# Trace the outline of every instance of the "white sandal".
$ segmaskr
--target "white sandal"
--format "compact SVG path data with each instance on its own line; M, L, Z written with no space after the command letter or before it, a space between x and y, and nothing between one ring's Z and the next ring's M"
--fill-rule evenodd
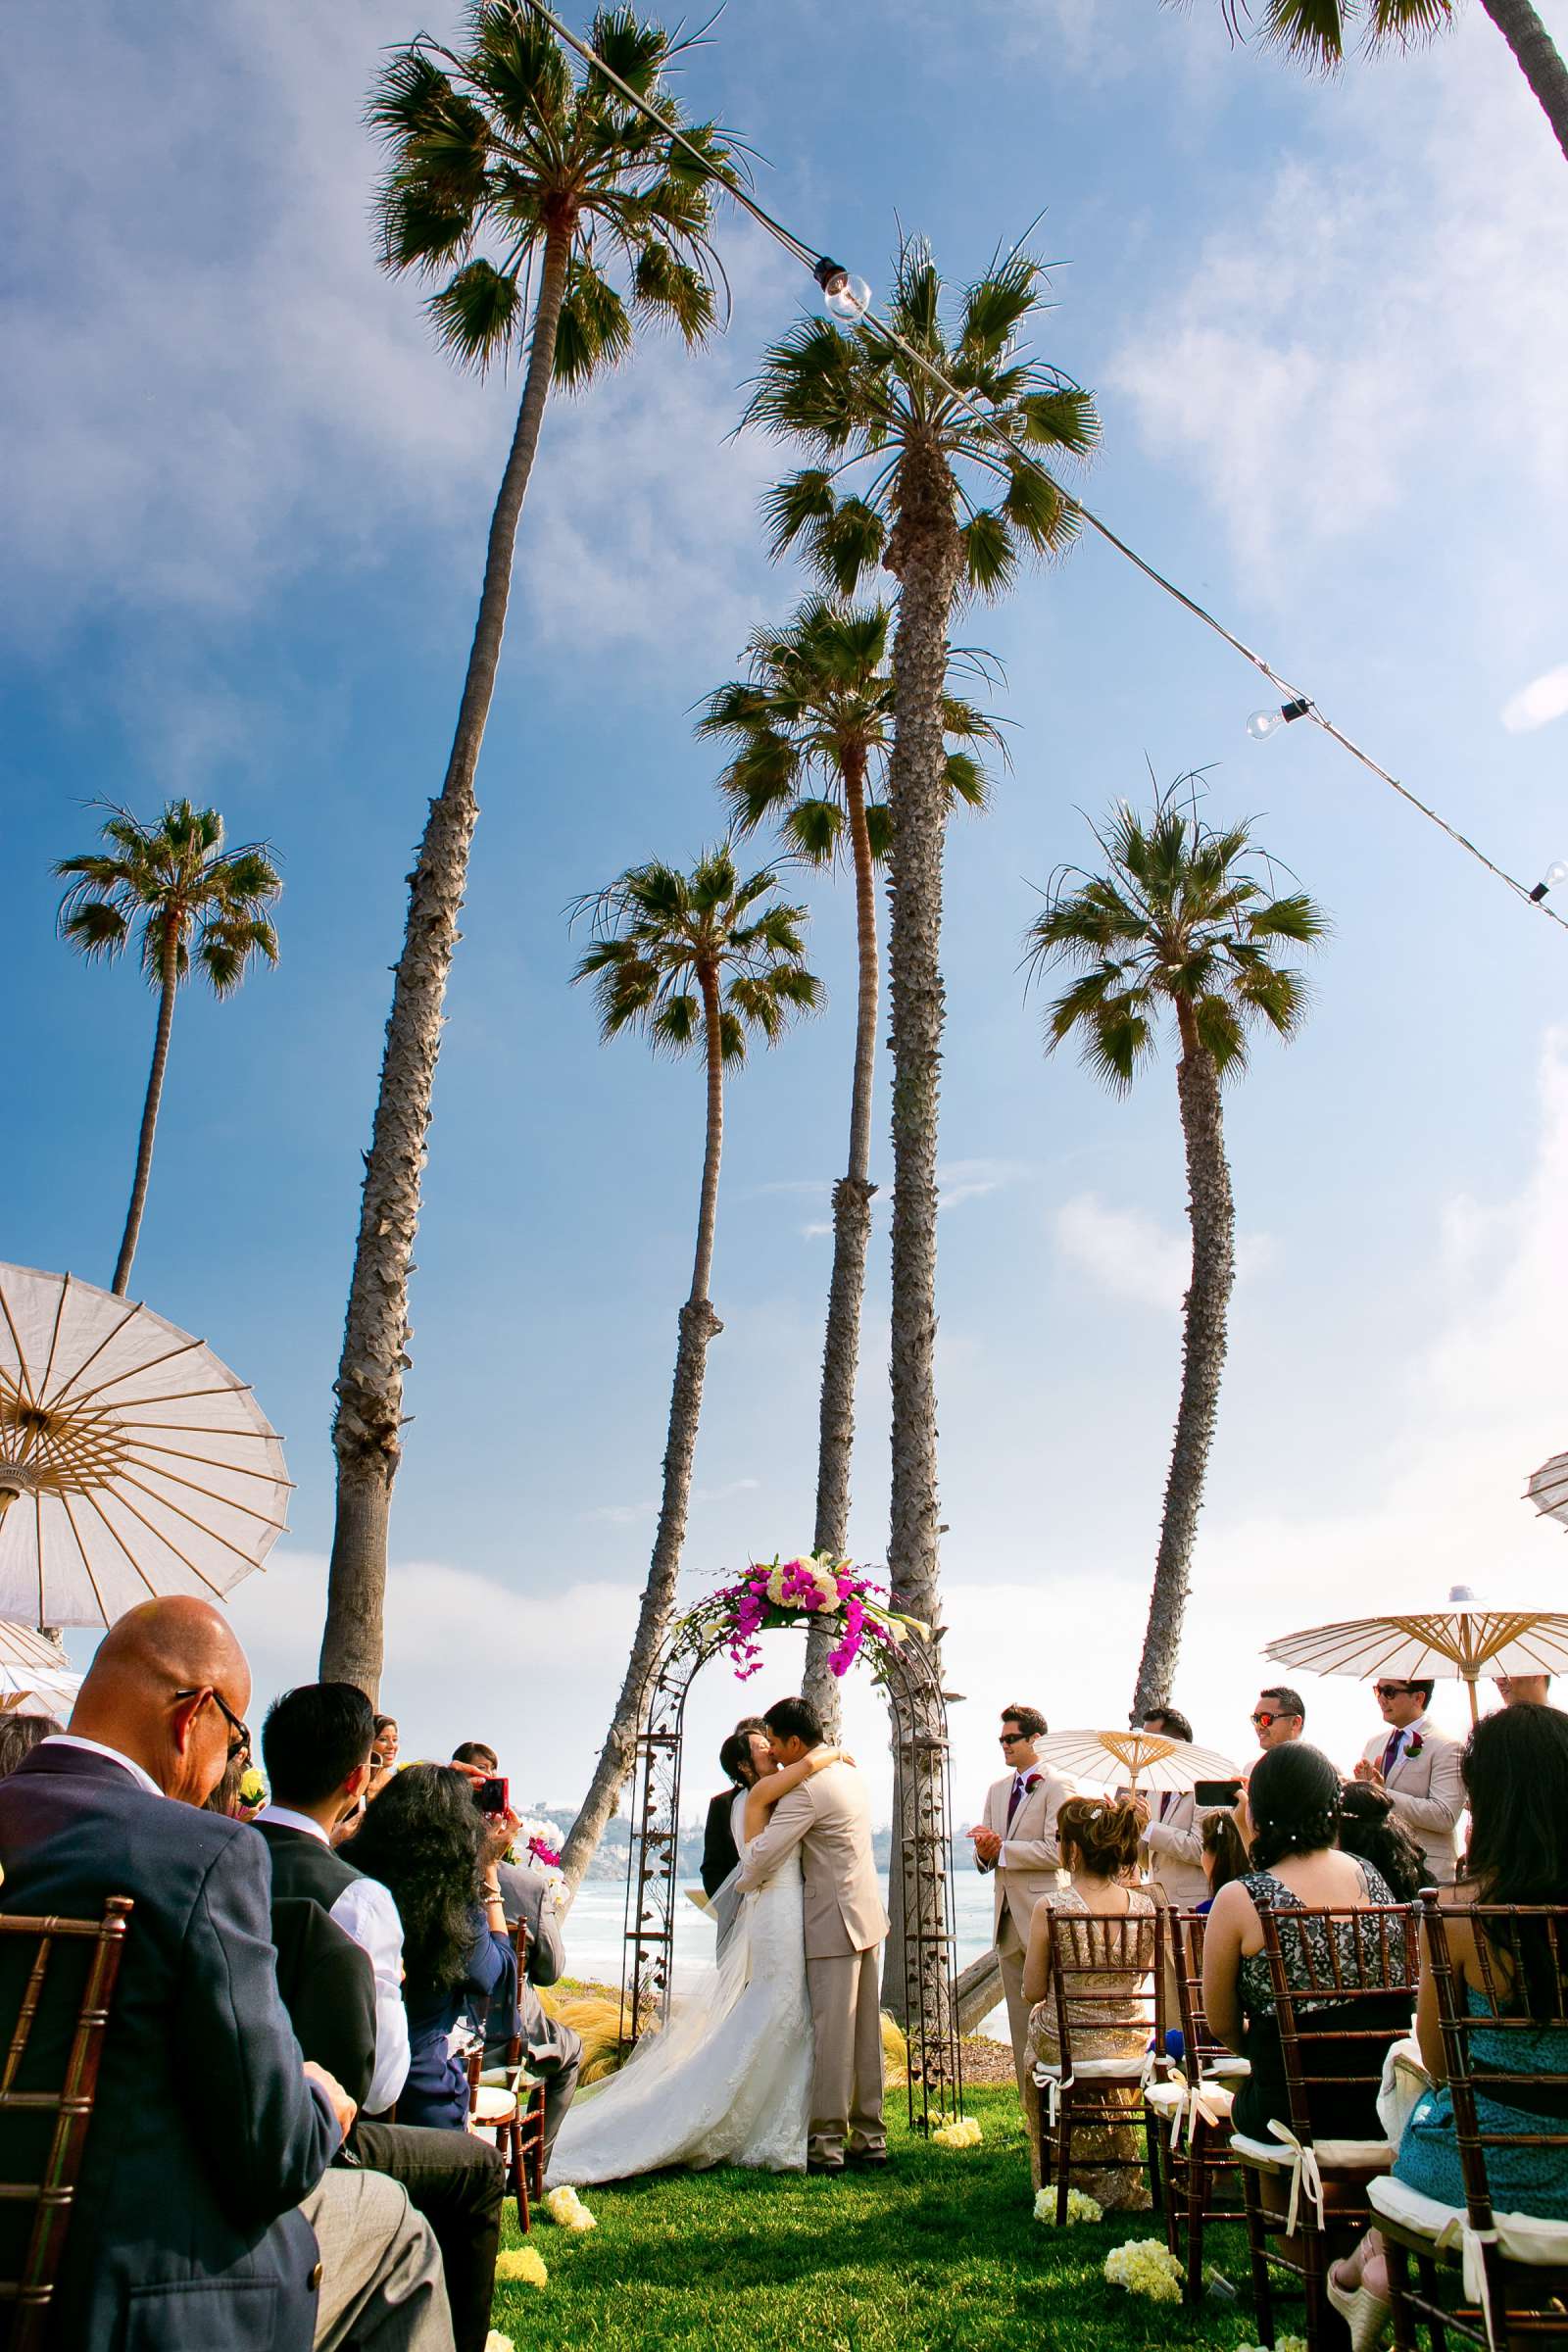
M1331 2264L1324 2279L1330 2305L1347 2321L1350 2333L1352 2352L1374 2352L1392 2325L1392 2306L1387 2298L1376 2295L1364 2283L1351 2290L1340 2285L1334 2275L1335 2265Z

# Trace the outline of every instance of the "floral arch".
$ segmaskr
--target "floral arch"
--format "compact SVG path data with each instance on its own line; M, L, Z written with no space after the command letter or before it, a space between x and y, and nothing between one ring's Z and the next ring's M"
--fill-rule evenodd
M645 1677L633 1763L622 1973L623 2046L667 2016L672 1987L673 1930L677 1904L680 1803L686 1697L699 1671L723 1651L743 1680L761 1666L760 1635L833 1617L842 1629L831 1662L840 1675L862 1659L884 1690L889 1710L895 1785L897 1886L890 1887L893 1920L904 1925L903 2011L908 2045L908 2105L910 2125L926 2131L962 2114L947 1712L937 1656L928 1629L890 1610L873 1586L848 1562L808 1557L759 1564L675 1621Z

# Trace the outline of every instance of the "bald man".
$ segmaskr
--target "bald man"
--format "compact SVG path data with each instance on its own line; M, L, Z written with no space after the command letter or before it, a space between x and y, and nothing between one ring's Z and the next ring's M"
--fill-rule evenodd
M278 1995L270 1923L270 1870L266 1845L246 1825L199 1809L248 1737L251 1672L222 1614L195 1598L166 1598L133 1608L104 1637L65 1732L45 1740L0 1787L0 1912L95 1917L109 1894L129 1895L132 1911L47 2341L60 2349L135 2342L140 2352L243 2344L249 2352L325 2352L350 2340L370 2352L452 2352L451 2323L434 2241L397 2184L370 2171L326 2170L355 2110L329 2073L303 2060ZM59 2082L78 2002L81 1977L65 1960L52 1967L18 2088ZM24 1995L28 1948L0 1938L0 2041L9 2038ZM0 2179L24 2179L39 2157L28 2116L0 2114ZM12 2276L26 2208L0 2204L0 2275Z

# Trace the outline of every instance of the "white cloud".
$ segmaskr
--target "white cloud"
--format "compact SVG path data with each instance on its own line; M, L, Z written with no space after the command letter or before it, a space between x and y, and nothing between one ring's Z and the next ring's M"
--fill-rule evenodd
M944 1213L1011 1186L1027 1177L1030 1172L1026 1164L1008 1159L980 1157L941 1163L938 1168L938 1213Z
M1090 1193L1076 1196L1056 1209L1051 1222L1056 1246L1066 1260L1111 1296L1164 1310L1179 1310L1188 1288L1191 1266L1190 1231L1168 1226L1141 1211L1111 1207ZM1238 1279L1245 1279L1265 1269L1275 1258L1275 1244L1267 1234L1240 1236L1237 1249Z
M1527 499L1559 501L1568 482L1568 410L1559 393L1568 369L1568 316L1539 303L1537 256L1563 219L1562 162L1493 29L1479 15L1432 53L1347 74L1328 121L1343 133L1317 160L1284 160L1265 199L1206 237L1185 272L1112 358L1106 380L1131 401L1144 440L1158 456L1186 461L1217 508L1254 585L1280 584L1309 551L1357 539L1406 496L1425 498L1441 480L1446 504L1496 496L1497 451L1506 450L1508 479ZM1418 89L1425 103L1388 103L1396 71L1403 93Z
M1532 732L1568 713L1568 662L1539 676L1517 692L1505 703L1500 714L1502 727L1510 733Z
M584 1510L580 1515L584 1521L619 1527L630 1526L656 1517L659 1507L657 1498L634 1503L603 1504ZM724 1502L760 1487L760 1480L746 1475L716 1487L698 1487L691 1493L690 1503L693 1508Z

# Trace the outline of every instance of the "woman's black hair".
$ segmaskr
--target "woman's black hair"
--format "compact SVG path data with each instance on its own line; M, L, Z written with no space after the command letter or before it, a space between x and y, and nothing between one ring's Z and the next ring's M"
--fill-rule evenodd
M1252 1824L1251 1858L1253 1870L1267 1870L1285 1856L1321 1851L1334 1845L1340 1825L1342 1787L1339 1771L1322 1752L1301 1740L1263 1750L1251 1770L1248 1788L1248 1804Z
M1371 1865L1383 1878L1397 1902L1410 1902L1431 1876L1422 1848L1395 1812L1389 1793L1366 1783L1351 1782L1343 1788L1340 1849Z
M758 1775L751 1747L751 1731L738 1727L722 1743L718 1755L719 1766L733 1785L749 1788L755 1785Z
M439 1989L462 1982L475 1936L474 1912L481 1888L481 1847L487 1831L466 1778L445 1766L420 1762L395 1774L368 1805L353 1844L354 1867L384 1885L394 1896L404 1929L404 1962L411 1988Z
M1471 1818L1466 1870L1481 1904L1560 1906L1568 1902L1568 1715L1551 1707L1523 1701L1481 1719L1472 1730L1461 1760ZM1524 1979L1523 1993L1531 2013L1555 2016L1559 1997L1546 1935L1523 1922L1519 1953Z
M14 1711L0 1712L0 1778L8 1777L42 1740L61 1732L62 1726L53 1718L46 1715L21 1714Z
M1216 1895L1227 1885L1247 1875L1250 1865L1247 1846L1231 1814L1227 1810L1210 1814L1202 1823L1201 1841L1204 1853L1215 1857L1214 1868L1208 1875L1211 1895Z

